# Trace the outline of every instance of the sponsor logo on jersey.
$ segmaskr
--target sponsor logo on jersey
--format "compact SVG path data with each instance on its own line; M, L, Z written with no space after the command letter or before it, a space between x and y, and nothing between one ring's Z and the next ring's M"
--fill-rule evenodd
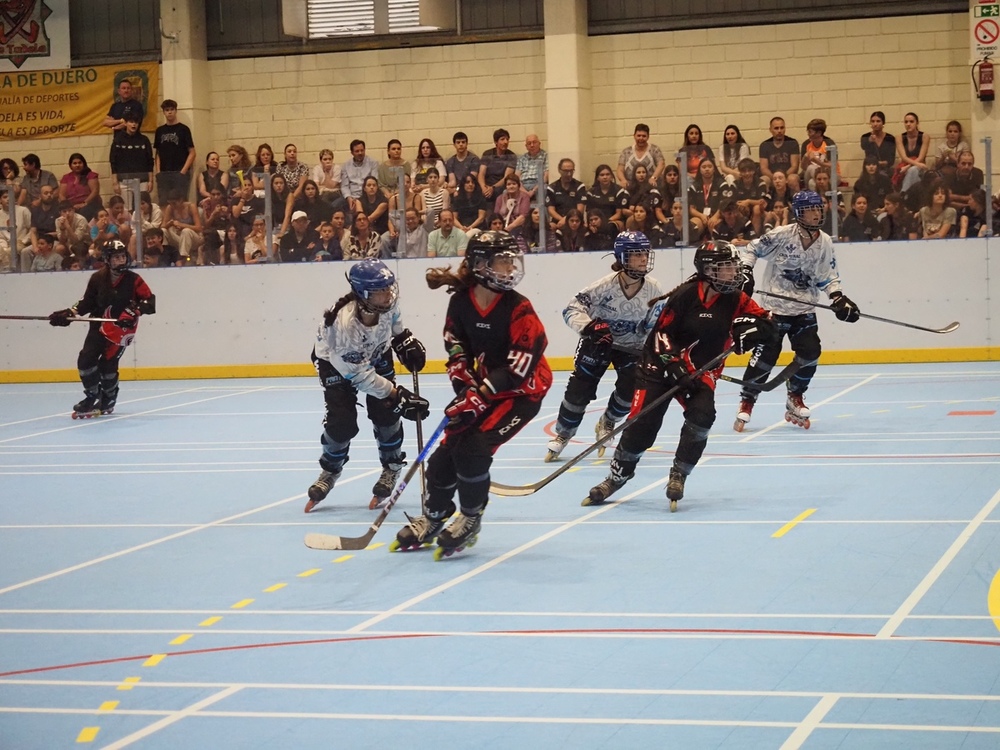
M485 329L490 330L491 328L491 323L477 322L476 324L476 328L479 329Z
M360 364L364 362L366 358L365 352L355 351L357 352L347 352L342 355L342 359L349 364Z
M504 435L519 424L522 422L519 417L515 416L509 423L499 430L499 434Z
M712 318L714 317L712 313L710 312L704 312L699 314L699 318Z

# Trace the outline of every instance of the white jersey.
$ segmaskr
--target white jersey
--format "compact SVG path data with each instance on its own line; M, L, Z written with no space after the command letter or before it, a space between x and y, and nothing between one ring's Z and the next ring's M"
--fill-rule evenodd
M404 330L398 303L387 312L380 314L378 322L373 326L367 326L359 319L356 301L351 301L339 310L332 326L321 324L317 333L315 351L317 358L326 360L357 390L377 398L386 398L394 388L393 383L376 372L374 363L382 357L390 346L392 338Z
M645 341L645 333L642 329L642 323L649 308L649 302L663 294L660 284L652 277L646 276L638 293L629 300L624 296L617 271L600 279L581 290L563 311L563 317L568 326L582 335L584 328L594 319L602 319L608 323L615 343L628 348L640 349Z
M835 256L833 243L829 235L821 231L815 241L807 249L803 248L799 225L794 224L773 228L763 236L738 249L741 263L752 268L758 258L764 259L768 262L758 289L795 298L802 302L791 302L771 297L762 297L761 306L778 315L794 316L814 312L812 304L818 301L820 290L828 296L840 290L840 279Z

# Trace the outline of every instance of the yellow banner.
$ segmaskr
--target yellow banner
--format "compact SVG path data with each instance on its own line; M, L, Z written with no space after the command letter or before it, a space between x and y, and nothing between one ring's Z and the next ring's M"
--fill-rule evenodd
M159 62L146 62L120 66L100 66L54 70L0 73L0 141L66 137L112 133L102 123L116 98L118 86L123 79L132 83L132 98L142 102L145 114L141 130L151 132L156 129L159 104L158 80Z

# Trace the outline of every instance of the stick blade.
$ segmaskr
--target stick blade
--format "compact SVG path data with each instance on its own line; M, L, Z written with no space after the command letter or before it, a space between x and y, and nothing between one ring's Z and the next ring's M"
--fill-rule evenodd
M345 549L343 545L344 538L338 536L318 533L308 533L305 537L305 545L310 548L321 550L340 550Z
M533 485L521 486L514 486L496 483L491 483L489 490L490 492L499 496L516 497L528 496L534 494L539 488Z
M945 334L950 333L956 330L960 327L960 323L958 321L954 321L947 326L943 328L938 330L939 333Z

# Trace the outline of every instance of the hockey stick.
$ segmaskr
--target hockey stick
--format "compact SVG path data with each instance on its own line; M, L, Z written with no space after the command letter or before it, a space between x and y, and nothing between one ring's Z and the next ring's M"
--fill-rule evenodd
M859 313L860 318L867 318L895 325L937 334L947 334L956 330L961 326L958 321L953 322L942 328L929 328L917 325L864 313ZM765 296L792 302L797 302L801 304L808 304L814 307L830 310L835 310L832 306L819 303L806 303L801 300L792 297L757 289L757 293Z
M426 510L426 503L427 495L426 486L425 467L421 461L419 470L421 493L421 506L422 510ZM423 452L424 444L422 430L422 420L416 420L416 435L418 454ZM412 371L413 389L415 395L419 397L419 388L418 371Z
M69 322L116 322L118 319L110 318L76 317L68 317L63 319ZM31 316L9 315L0 315L0 319L7 320L33 320L46 321L50 320L50 316Z
M408 470L390 497L386 506L364 535L357 537L343 537L332 535L316 533L307 533L304 540L307 547L323 550L361 550L367 547L383 523L414 475L443 433L450 420L444 417L413 464Z
M499 496L520 497L531 495L543 488L623 431L631 424L665 401L671 398L684 388L685 384L677 384L645 406L638 414L626 420L620 425L548 476L532 484L521 486L491 483L490 492ZM718 366L735 350L730 347L687 376L693 381Z

